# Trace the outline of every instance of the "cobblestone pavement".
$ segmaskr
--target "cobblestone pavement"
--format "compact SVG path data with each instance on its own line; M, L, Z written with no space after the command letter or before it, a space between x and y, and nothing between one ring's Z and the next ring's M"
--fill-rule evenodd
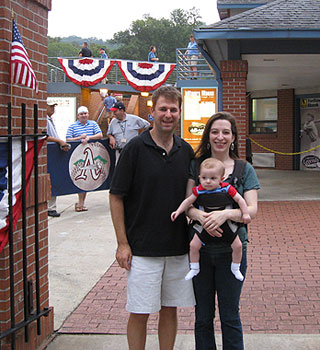
M258 216L250 226L250 243L248 247L248 271L241 298L241 312L244 332L248 334L253 333L296 334L320 334L320 261L319 257L320 243L320 201L282 201L280 202L259 202L259 211ZM126 288L126 276L124 271L114 262L108 270L64 323L58 333L125 334L128 315L125 310ZM193 308L184 308L179 310L179 323L178 334L193 334L194 315ZM151 315L148 325L148 334L156 333L157 321L157 315ZM219 323L216 319L217 329Z

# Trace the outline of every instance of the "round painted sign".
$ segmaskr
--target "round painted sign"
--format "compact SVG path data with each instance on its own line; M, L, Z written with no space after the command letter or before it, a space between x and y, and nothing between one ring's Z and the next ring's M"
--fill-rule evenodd
M110 168L110 158L107 149L99 142L93 142L85 145L81 144L74 149L69 161L69 173L74 185L81 189L81 190L88 191L94 190L98 188L105 182L108 177Z

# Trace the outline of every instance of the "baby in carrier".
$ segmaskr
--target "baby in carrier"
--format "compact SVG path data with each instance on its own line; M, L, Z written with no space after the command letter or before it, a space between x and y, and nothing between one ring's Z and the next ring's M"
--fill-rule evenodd
M231 184L222 182L225 170L223 163L216 159L212 158L208 158L200 164L200 176L199 174L200 185L193 187L192 194L181 203L178 209L171 214L171 220L174 221L178 216L189 208L196 201L200 209L210 213L213 210L221 210L228 206L232 206L234 201L239 205L242 215L242 222L245 224L251 223L251 219L249 214L247 205L244 199ZM231 271L238 280L242 281L244 278L240 270L240 265L242 257L242 243L237 233L238 225L228 220L220 227L223 230L222 237L214 237L204 230L199 222L194 222L193 227L195 234L190 243L190 270L185 279L190 280L200 272L200 267L199 263L201 246L212 241L220 240L231 245L232 251L232 256Z

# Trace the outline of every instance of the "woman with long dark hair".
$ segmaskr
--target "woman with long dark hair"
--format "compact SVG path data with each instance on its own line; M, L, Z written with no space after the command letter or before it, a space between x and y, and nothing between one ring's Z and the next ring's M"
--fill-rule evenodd
M215 242L204 245L200 251L200 274L193 279L196 299L196 311L195 332L196 350L216 350L214 327L214 320L216 307L215 302L217 295L222 334L223 350L244 350L243 335L239 311L240 296L243 283L235 278L230 269L232 258L232 250L229 244L221 242ZM239 158L238 153L238 133L235 118L228 112L219 112L212 116L207 122L200 145L196 151L196 158L191 168L187 191L187 197L191 193L192 187L198 184L198 168L202 160L211 157L218 159L224 164L225 168L224 182L230 182L235 168L235 164ZM214 236L221 237L221 231L220 227L225 221L230 220L241 223L241 209L225 209L206 213L192 206L187 213L191 219L199 221L205 230ZM247 204L251 220L257 215L257 209L259 182L252 166L246 163L237 187L238 192L243 196ZM239 225L238 234L243 244L243 251L241 265L241 272L245 277L247 265L247 251L248 233L245 225Z

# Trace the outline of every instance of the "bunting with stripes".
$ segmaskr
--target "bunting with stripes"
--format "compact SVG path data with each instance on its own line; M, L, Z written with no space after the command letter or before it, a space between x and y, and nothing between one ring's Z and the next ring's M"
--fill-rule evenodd
M116 61L120 69L123 76L129 84L135 89L142 92L145 92L154 90L161 86L168 78L174 69L176 65L167 63L149 63L145 62L123 61Z
M70 59L58 58L59 62L68 78L73 82L78 85L85 86L91 86L95 85L105 78L110 71L115 62L116 61L110 60L97 59L91 58L74 59Z
M8 142L0 142L0 253L8 242L9 224L9 199L8 176ZM12 203L13 207L12 214L12 225L14 230L22 210L22 164L21 141L14 138L12 145ZM26 181L26 192L27 194L34 165L34 141L29 140L25 144L25 163L26 167L24 177ZM38 140L38 154L39 154L45 140L43 137L42 139Z
M168 63L155 63L131 61L113 60L105 60L92 58L74 59L67 59L59 58L59 61L65 73L71 81L78 85L85 86L92 86L98 83L107 76L114 64L117 63L118 66L125 80L137 91L145 92L154 90L161 86L168 78L170 76L176 65Z

